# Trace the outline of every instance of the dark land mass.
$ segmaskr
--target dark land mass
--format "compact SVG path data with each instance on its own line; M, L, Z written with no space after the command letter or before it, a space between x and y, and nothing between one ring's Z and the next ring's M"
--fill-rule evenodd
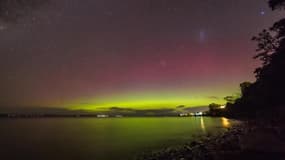
M137 160L242 160L240 159L248 160L285 160L285 130L283 124L280 124L272 126L272 124L265 124L261 123L257 124L255 121L247 122L242 122L235 126L234 126L224 133L217 135L202 137L201 136L201 140L182 145L180 146L170 147L156 151L148 152L138 156Z
M177 108L169 109L136 109L120 107L111 107L105 111L100 111L78 110L71 110L56 108L41 107L37 108L31 108L27 107L23 109L16 108L8 109L7 108L5 112L0 113L0 118L33 118L56 117L96 117L101 115L105 115L108 117L162 117L166 116L171 117L176 117L180 115L180 113L184 113L187 112L191 113L208 111L208 107L203 106L199 107L192 107L178 106Z

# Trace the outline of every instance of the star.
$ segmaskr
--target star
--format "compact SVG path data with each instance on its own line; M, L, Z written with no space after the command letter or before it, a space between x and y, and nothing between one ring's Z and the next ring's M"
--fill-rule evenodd
M264 16L262 15L265 15L265 11L261 11L260 14L260 15Z

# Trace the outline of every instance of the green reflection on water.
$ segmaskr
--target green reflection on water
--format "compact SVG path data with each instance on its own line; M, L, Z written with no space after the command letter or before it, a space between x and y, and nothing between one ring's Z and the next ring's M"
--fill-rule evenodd
M2 146L1 148L3 157L8 156L12 159L17 156L21 155L21 159L32 159L36 157L38 159L75 159L122 160L126 160L131 159L136 154L146 150L158 149L166 146L182 144L198 138L203 135L210 133L214 134L223 130L223 128L231 126L230 120L222 118L196 117L188 117L186 118L117 118L99 119L95 118L63 119L33 119L3 120L0 121L0 139Z

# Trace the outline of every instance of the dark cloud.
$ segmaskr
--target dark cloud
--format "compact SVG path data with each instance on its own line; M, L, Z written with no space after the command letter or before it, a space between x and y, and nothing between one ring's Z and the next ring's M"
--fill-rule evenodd
M183 109L184 112L202 112L210 110L209 109L209 107L207 106L202 106L200 107L188 107Z
M125 108L115 107L111 107L107 113L116 114L126 115L131 116L166 116L177 115L177 113L175 109L135 109Z
M180 105L175 108L179 109L184 108L186 107L184 105Z
M220 97L214 96L210 96L207 98L215 100L222 99Z

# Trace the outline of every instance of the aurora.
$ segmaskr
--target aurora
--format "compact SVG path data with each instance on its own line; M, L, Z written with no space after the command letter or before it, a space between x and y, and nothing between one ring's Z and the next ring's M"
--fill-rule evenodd
M214 5L210 3L186 1L132 1L128 0L114 1L73 0L75 1L56 1L52 3L38 4L32 11L23 9L27 14L14 21L5 21L4 17L0 17L1 68L0 91L0 109L10 107L17 107L23 109L31 107L37 108L46 107L74 110L106 110L113 107L140 109L150 109L173 108L180 106L193 107L206 106L212 103L225 104L224 96L239 94L238 84L243 81L250 81L254 80L253 70L259 65L252 60L255 47L250 41L250 37L278 19L282 15L272 13L265 3L256 0L251 2L244 1L223 0L218 2ZM207 12L198 8L205 8ZM247 9L243 6L252 6ZM261 11L267 14L260 14Z
M147 91L141 92L143 91L130 92L126 94L119 93L111 96L101 97L95 97L80 99L70 102L70 104L67 104L67 107L72 109L101 110L107 110L113 107L129 108L136 109L160 109L175 108L179 106L192 107L197 107L206 106L211 103L225 104L227 102L223 99L228 92L226 91L221 92L221 90L215 92L215 96L210 96L213 92L203 90L199 92L194 92L182 90L175 90L165 91L161 92L156 91Z

